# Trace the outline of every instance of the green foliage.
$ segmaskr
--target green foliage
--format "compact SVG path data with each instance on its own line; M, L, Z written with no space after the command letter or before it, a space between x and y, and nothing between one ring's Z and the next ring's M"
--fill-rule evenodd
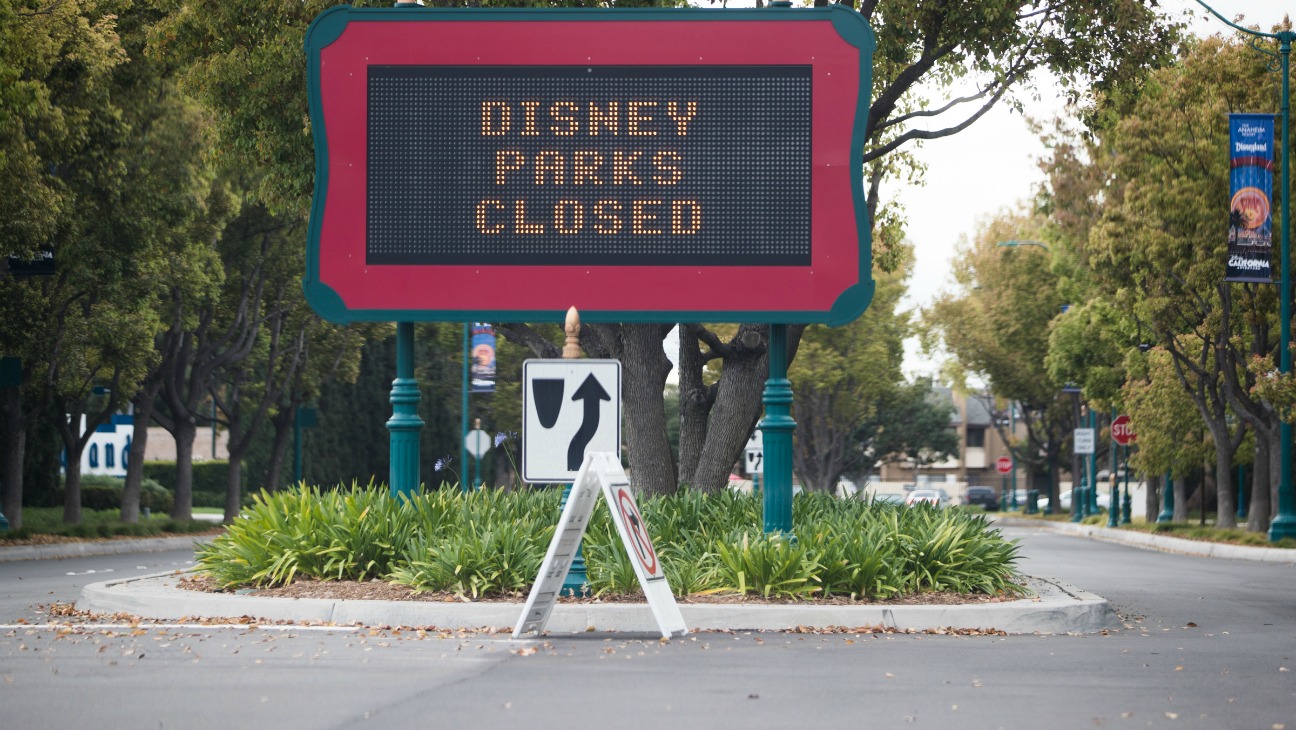
M820 595L879 600L915 591L1018 592L1013 580L1017 550L979 516L956 510L913 509L805 494L794 501L794 519L805 534L796 538L758 533L763 505L758 497L728 493L711 496L685 491L675 495L644 499L640 506L673 590L680 595L726 592L798 600ZM283 585L298 577L363 580L377 578L428 591L448 591L467 597L520 594L530 588L551 539L561 494L556 490L482 490L465 494L451 489L432 491L408 500L394 501L384 491L353 486L326 492L311 488L264 493L226 533L198 551L200 568L224 587ZM620 542L605 506L600 503L591 517L584 543L590 590L595 595L634 593L638 586L633 564Z
M224 495L228 481L228 462L224 460L197 461L193 465L193 491L209 492ZM176 463L168 461L144 462L144 478L157 482L170 491L174 492L176 475ZM219 504L202 506L223 506L222 500Z
M170 534L188 534L207 531L213 528L213 523L203 521L177 522L156 511L148 518L141 517L138 523L121 523L119 508L82 510L82 523L74 525L64 523L62 507L26 507L23 512L23 528L0 533L0 542L26 540L39 535L84 538L139 537L155 537Z

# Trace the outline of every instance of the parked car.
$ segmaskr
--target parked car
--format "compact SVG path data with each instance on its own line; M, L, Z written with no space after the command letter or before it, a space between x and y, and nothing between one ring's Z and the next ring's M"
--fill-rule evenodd
M942 506L941 494L938 490L932 489L915 489L907 494L905 501L906 506L914 506L920 504L928 504L935 507Z
M966 506L979 506L988 511L997 511L999 508L999 498L994 489L989 487L979 486L970 486L966 489L961 503Z
M1069 490L1059 494L1059 508L1064 511L1071 511L1073 491ZM1100 508L1107 509L1110 507L1110 495L1109 491L1100 489L1097 498L1097 503ZM1038 500L1037 505L1041 511L1048 505L1048 496L1043 496Z

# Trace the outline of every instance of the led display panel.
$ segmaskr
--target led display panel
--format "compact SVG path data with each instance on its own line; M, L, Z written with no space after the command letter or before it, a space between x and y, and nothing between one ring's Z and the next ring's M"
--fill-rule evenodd
M640 266L803 265L810 264L811 70L810 66L684 66L494 67L371 66L368 71L367 263L373 264L568 265Z

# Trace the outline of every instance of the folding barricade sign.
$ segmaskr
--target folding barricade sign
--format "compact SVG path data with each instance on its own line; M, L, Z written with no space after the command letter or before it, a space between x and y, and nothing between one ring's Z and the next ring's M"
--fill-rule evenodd
M598 452L588 454L575 480L544 560L512 636L516 639L529 632L543 632L589 522L600 488L608 504L611 515L663 637L682 636L689 632L672 594L659 557L653 545L625 474L615 454Z

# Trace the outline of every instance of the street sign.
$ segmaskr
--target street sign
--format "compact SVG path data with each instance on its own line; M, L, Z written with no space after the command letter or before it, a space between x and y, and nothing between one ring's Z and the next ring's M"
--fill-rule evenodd
M995 463L995 468L998 473L1005 475L1011 473L1014 465L1013 458L1006 456L1000 456Z
M745 449L745 472L750 475L764 474L764 465L763 432L757 428L747 442Z
M481 459L491 446L491 437L485 432L479 429L476 429L469 432L465 438L465 449L476 459Z
M684 636L688 630L671 590L617 454L600 452L587 455L576 477L553 538L513 634L514 640L529 632L543 632L586 528L598 495L601 491L646 598L663 637Z
M317 169L303 286L315 311L333 321L558 321L573 304L588 321L848 323L866 309L873 295L870 230L861 175L872 75L873 33L862 15L840 4L821 8L708 12L686 9L330 8L315 19L307 33L308 90Z
M1137 440L1137 435L1132 426L1129 416L1122 414L1112 421L1111 428L1111 434L1114 441L1121 446L1127 446L1133 443Z
M1095 438L1094 429L1090 428L1078 428L1074 430L1074 454L1091 454L1095 453Z
M522 480L531 483L570 482L577 474L588 453L601 452L620 454L621 363L616 360L572 359L531 359L523 362Z

